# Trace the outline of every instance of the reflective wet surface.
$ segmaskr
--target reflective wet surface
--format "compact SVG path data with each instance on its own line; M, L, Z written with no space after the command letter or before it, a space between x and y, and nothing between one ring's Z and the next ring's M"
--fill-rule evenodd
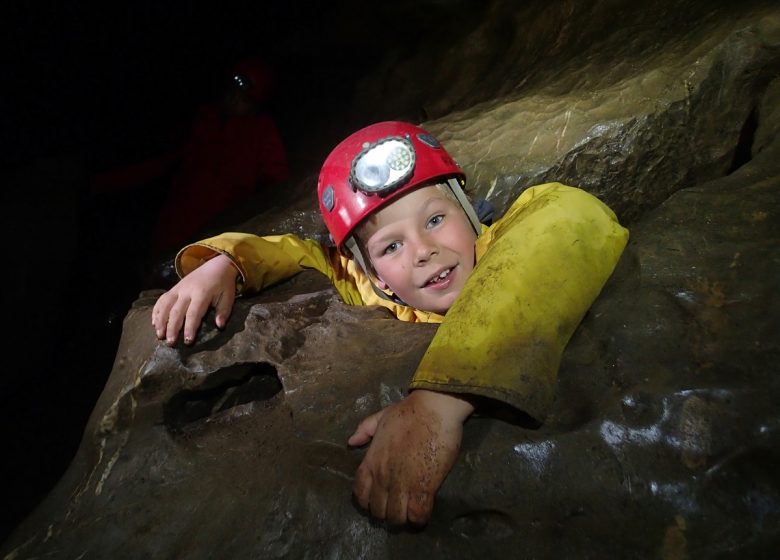
M439 494L431 523L423 530L389 529L368 519L351 500L351 478L365 451L346 448L346 439L362 417L404 396L409 378L437 327L397 322L380 309L345 307L322 278L307 272L259 297L240 300L225 331L206 323L194 348L170 348L157 342L149 326L153 292L138 300L127 316L113 371L88 423L79 453L58 486L2 547L4 558L207 558L211 557L368 558L774 558L780 541L780 380L776 374L780 351L780 190L780 145L776 140L777 121L761 119L753 159L729 176L680 191L631 225L631 242L615 274L578 329L563 356L554 408L546 422L536 429L485 413L468 421L460 456ZM309 209L297 209L266 228L322 235ZM500 197L507 198L513 174L497 177ZM770 102L760 115L773 114Z
M453 558L508 555L516 557L768 557L780 534L780 453L778 311L768 280L780 278L779 231L732 227L759 210L774 224L780 217L780 199L774 186L753 182L747 168L742 174L681 193L633 229L631 245L612 279L577 331L564 356L555 406L549 420L537 430L482 415L468 421L460 458L440 491L431 524L423 531L389 530L368 520L351 499L351 479L364 451L347 449L345 440L361 417L404 395L405 383L437 327L397 322L380 309L345 307L322 278L309 272L259 298L239 301L234 321L222 332L205 325L200 345L175 350L157 342L148 326L153 297L139 300L127 319L115 369L89 424L79 455L64 480L4 550L26 558L57 550L72 556L139 558L148 555L206 557L215 545L229 557L251 550L259 557L302 556L418 557L432 547ZM693 207L714 224L708 229L689 221L691 231L668 224L682 223ZM737 275L728 267L736 242L745 258ZM764 172L777 166L766 153Z

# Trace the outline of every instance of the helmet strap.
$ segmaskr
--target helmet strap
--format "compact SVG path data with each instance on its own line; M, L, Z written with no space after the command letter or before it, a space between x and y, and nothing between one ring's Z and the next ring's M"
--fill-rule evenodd
M469 201L460 185L460 180L456 177L452 177L447 180L447 184L461 206L468 218L478 238L482 232L482 226L470 201Z
M371 283L373 289L377 296L382 299L402 305L409 306L394 294L390 295L380 289L377 285L376 278L367 264L366 257L357 242L354 235L352 235L344 241L344 245L349 251L362 270L368 277Z
M366 266L366 262L363 253L356 240L354 235L350 235L347 239L344 240L344 245L349 251L352 256L358 264L363 271L370 277L372 277L369 271L370 269Z

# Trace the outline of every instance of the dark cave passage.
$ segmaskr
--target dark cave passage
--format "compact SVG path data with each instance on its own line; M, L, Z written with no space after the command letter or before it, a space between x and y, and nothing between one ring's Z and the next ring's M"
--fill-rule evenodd
M738 141L735 150L733 159L728 171L727 175L732 173L751 161L754 141L759 122L758 111L755 106L750 112L741 129Z

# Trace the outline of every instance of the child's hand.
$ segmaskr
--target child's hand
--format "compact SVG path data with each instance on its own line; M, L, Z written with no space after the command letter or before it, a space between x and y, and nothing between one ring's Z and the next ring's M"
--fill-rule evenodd
M434 496L456 459L462 438L462 424L473 411L473 405L456 396L424 390L416 390L400 403L389 406L364 420L348 440L350 446L360 446L374 439L355 475L353 490L360 505L378 519L385 519L394 524L410 523L420 525L427 523L432 511Z
M213 306L216 310L215 320L217 327L223 328L230 315L235 298L236 282L238 271L229 258L223 255L218 255L205 263L186 276L169 291L162 295L155 304L152 315L152 322L158 339L165 339L168 345L174 346L183 325L185 344L192 344L201 322L209 307Z

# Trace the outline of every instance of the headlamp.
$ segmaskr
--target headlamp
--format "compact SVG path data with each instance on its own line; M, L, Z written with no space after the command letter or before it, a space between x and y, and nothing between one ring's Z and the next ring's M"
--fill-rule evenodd
M251 85L250 81L245 77L239 74L235 74L232 78L233 82L239 90L243 91L247 91L250 89Z
M377 142L366 146L353 160L350 173L350 181L354 187L368 194L385 194L400 186L410 178L414 169L416 158L414 148L409 140L399 137L388 137Z

